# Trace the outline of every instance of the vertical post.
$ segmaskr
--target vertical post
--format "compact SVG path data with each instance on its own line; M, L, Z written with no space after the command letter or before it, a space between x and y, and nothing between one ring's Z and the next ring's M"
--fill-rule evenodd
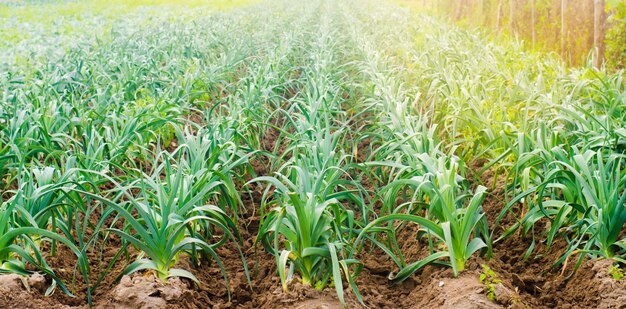
M536 0L530 0L531 2L531 18L532 46L534 50L536 43Z
M483 26L487 26L487 14L485 14L486 7L485 2L487 0L480 0L480 7L481 21L481 25Z
M514 23L515 5L515 0L510 0L509 3L510 1L509 10L510 8L509 16L510 14L509 26L511 35L514 35L515 30L514 27L515 23Z
M567 5L566 0L561 0L561 19L560 44L561 54L564 58L566 56L565 53L565 45L566 39L565 37L567 28L566 23L565 15L567 7Z
M455 19L457 21L461 19L463 12L463 4L464 6L463 0L458 0L457 2L456 0L456 5L454 9L453 15Z
M500 33L501 28L501 24L502 8L503 5L502 1L504 0L499 0L498 3L497 13L496 22L496 33Z
M594 0L594 35L593 39L594 57L594 67L598 68L602 65L604 58L604 30L605 8L605 0Z

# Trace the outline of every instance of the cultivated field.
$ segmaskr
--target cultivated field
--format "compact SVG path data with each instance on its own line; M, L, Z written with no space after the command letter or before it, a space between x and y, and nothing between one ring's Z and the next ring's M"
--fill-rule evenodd
M626 303L625 257L626 187L626 85L621 74L586 67L568 68L554 55L527 51L521 44L455 26L446 21L381 0L164 1L24 1L0 5L0 308L61 308L74 307L125 308L290 307L488 308L619 307Z

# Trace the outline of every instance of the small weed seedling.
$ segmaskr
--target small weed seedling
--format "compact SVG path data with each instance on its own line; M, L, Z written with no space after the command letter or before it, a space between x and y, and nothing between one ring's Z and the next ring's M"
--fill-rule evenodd
M502 282L501 280L497 278L496 274L491 268L486 265L482 265L483 271L479 277L480 282L484 285L485 292L487 293L487 297L492 301L496 301L495 285Z

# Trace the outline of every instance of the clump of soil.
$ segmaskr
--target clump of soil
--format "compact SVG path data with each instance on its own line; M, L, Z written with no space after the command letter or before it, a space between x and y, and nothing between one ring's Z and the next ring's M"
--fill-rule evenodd
M6 275L1 275L0 278L0 289L1 289L8 292L13 291L21 291L24 286L22 282L22 277L18 275L14 274L8 274Z
M275 289L266 297L262 301L259 305L263 308L278 307L285 308L289 307L298 308L343 308L337 297L333 297L332 293L335 289L328 289L324 291L319 291L313 288L304 286L295 280L292 280L288 287L288 291L284 292L280 286Z
M569 280L559 280L547 282L544 286L546 292L547 298L552 298L557 307L567 308L578 307L615 308L626 308L626 280L615 280L610 274L609 269L614 263L610 260L594 260L592 261L586 261Z
M135 276L124 276L116 287L110 291L107 303L99 304L98 308L139 308L143 309L156 308L164 308L171 304L185 304L185 298L188 299L192 294L187 284L178 278L169 278L166 283L152 276L133 275Z
M45 279L47 278L38 272L27 277L14 274L6 274L0 275L0 308L48 308L52 307L57 308L64 308L64 306L57 304L51 306L49 302L50 298L45 298L44 295L50 283Z
M479 280L479 274L475 271L466 271L461 273L458 278L454 278L451 270L447 269L443 271L432 268L428 266L420 276L422 284L409 295L416 300L415 307L422 308L500 308L500 306L487 298L484 287Z

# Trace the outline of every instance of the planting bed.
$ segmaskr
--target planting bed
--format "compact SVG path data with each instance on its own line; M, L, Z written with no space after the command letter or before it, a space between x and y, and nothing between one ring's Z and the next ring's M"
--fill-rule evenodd
M626 220L626 170L623 165L626 140L626 86L621 75L591 68L567 68L554 56L529 52L520 44L452 26L445 21L380 1L186 1L177 4L166 1L27 2L0 6L0 181L0 308L343 308L554 308L623 307L626 301L624 224ZM57 18L33 19L37 12L52 12Z

